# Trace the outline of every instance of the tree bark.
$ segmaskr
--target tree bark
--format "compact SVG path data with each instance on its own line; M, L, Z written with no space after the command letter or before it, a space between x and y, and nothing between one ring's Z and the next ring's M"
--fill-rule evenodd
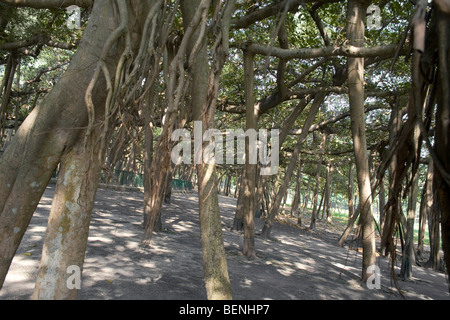
M411 178L413 179L411 187L409 192L408 205L407 219L406 224L405 245L405 249L403 253L401 266L400 277L404 279L410 279L412 276L412 265L415 260L414 239L414 227L416 204L417 200L418 186L418 174L416 174Z
M245 184L242 182L245 180L246 172L247 167L243 165L240 178L237 184L236 183L235 195L237 190L239 190L237 197L236 211L235 214L233 221L233 225L232 229L236 231L242 231L243 229L243 220L244 206L244 202Z
M80 128L85 127L89 121L85 103L80 97L84 97L87 88L93 76L94 68L84 68L79 66L95 66L102 53L103 47L109 36L117 28L111 5L98 5L94 6L90 17L90 21L80 45L67 70L52 90L24 121L0 160L0 178L1 182L0 191L0 288L3 283L9 266L37 205L65 149L70 148L78 138L80 133ZM93 92L94 105L104 105L106 98L106 86L104 80L100 78ZM105 62L109 66L115 66L121 54L119 47L111 50Z
M317 165L316 171L315 182L315 187L313 197L313 209L311 215L310 229L315 231L316 225L316 221L318 217L319 210L318 205L318 196L319 192L321 171L323 158L323 154L325 150L325 146L327 137L327 135L325 132L322 137L322 141L321 141L319 149L320 155Z
M29 7L37 9L59 9L74 5L85 8L92 6L93 2L92 0L35 0L2 0L0 1L10 6L21 7Z
M392 229L392 220L397 213L398 202L398 198L393 195L394 189L390 187L388 191L388 197L389 201L393 200L397 203L389 203L384 209L381 233L380 253L387 255L389 251L390 242L389 238L393 231ZM395 139L396 139L401 127L401 111L398 104L398 99L391 106L392 111L389 122L389 150L392 150L395 146ZM389 161L388 174L389 185L393 187L396 172L397 160L398 154L394 153Z
M349 90L349 98L351 117L351 128L354 147L359 195L360 216L362 227L363 257L362 266L362 281L366 282L371 275L367 270L370 266L375 264L375 234L372 211L371 181L367 156L367 147L365 130L364 107L364 58L348 58L347 63ZM363 47L364 41L364 23L366 15L367 3L359 0L349 0L348 4L347 19L347 35L350 45L358 47Z
M109 141L111 130L110 122L114 121L114 113L110 113L103 105L93 106L95 113L95 120L92 127L88 127L79 136L73 148L68 148L64 151L51 211L39 270L33 297L35 299L76 299L81 279L74 280L79 284L70 283L71 278L67 274L73 271L80 272L74 276L80 278L83 265L89 230L90 218L103 163L105 154L104 145L105 141ZM123 3L119 6L122 21L120 25L125 24L129 29L127 4ZM145 4L139 8L146 12ZM132 23L141 20L136 17ZM106 87L110 90L110 86Z
M152 91L149 97L146 102L146 104L143 108L144 120L145 120L144 137L144 196L143 225L145 228L148 224L151 211L151 185L150 181L152 164L153 156L153 142L154 138L153 133L153 125L151 117L154 96Z
M421 193L421 197L419 213L419 225L418 238L417 253L418 259L422 259L422 255L424 251L424 245L426 226L426 191L428 183L428 181L426 180L423 188ZM427 176L429 171L430 166L428 166L428 169Z
M450 57L449 52L450 46L450 42L448 38L450 34L450 25L448 19L448 15L442 4L447 2L443 1L439 1L442 12L438 12L439 59L438 69L439 71L438 83L435 140L436 157L440 164L439 169L435 171L435 178L437 197L437 201L441 214L442 246L444 253L444 259L448 271L450 268L450 172L450 158L449 154L450 146L450 91Z
M349 220L346 228L339 239L338 244L338 246L343 246L344 243L351 231L352 231L354 224L357 220L360 214L359 205L358 205L355 210L354 209L353 215Z
M384 173L383 175L379 180L379 193L378 197L379 201L379 231L381 235L381 230L383 229L384 219L384 208L386 203L385 202L385 190Z
M325 214L326 212L326 220L327 222L331 222L331 195L332 174L334 169L332 165L328 165L327 168L327 172L325 189L324 210Z
M303 213L307 211L309 203L310 196L310 192L312 180L312 178L310 175L308 178L308 182L307 186L303 200L302 208L300 212L299 213L299 218ZM301 225L301 221L297 224Z
M425 264L425 266L438 270L439 268L440 257L439 253L440 249L440 241L439 218L439 206L436 200L435 186L435 170L433 162L430 161L429 166L427 177L426 202L426 207L428 223L429 233L430 253L429 260Z
M256 163L250 163L251 156L250 153L250 140L248 140L246 144L245 167L246 165L244 180L243 178L244 188L244 192L243 196L244 204L243 211L244 235L243 254L250 259L256 257L255 251L254 226L255 204L255 189L257 165ZM246 130L256 130L257 126L257 115L254 100L254 56L245 51L244 52L244 86L246 105Z
M301 201L300 200L301 191L302 177L302 166L301 157L299 157L297 167L297 178L295 190L294 198L293 202L291 206L291 210L290 214L293 218L294 217L299 215L300 205ZM301 222L301 217L300 220Z
M76 300L80 287L72 286L70 267L76 266L81 273L83 266L89 231L90 220L96 192L101 173L101 163L98 153L99 145L95 143L102 133L96 129L97 133L91 135L91 142L85 148L83 135L72 149L65 152L62 159L55 192L50 213L49 220L34 292L32 298L47 300Z
M209 300L223 300L232 298L230 282L228 274L225 250L223 240L221 220L218 199L216 177L216 168L215 163L203 163L197 164L199 203L199 215L201 235L203 266L207 296ZM223 15L219 24L220 28L219 35L215 35L221 38L220 46L216 48L216 52L212 52L213 62L211 69L209 69L208 64L207 55L199 55L205 57L196 61L210 71L206 88L200 84L205 82L199 82L198 90L206 92L202 104L192 106L195 108L201 108L193 112L199 118L193 120L202 120L204 130L213 128L219 84L219 77L225 61L228 55L228 35L231 16L235 9L235 1L230 1L223 9ZM189 4L197 8L196 12L194 16L202 9L206 14L209 6L208 2L200 1L193 2L189 0ZM189 15L186 11L187 22L191 25L194 18ZM205 145L199 150L195 150L195 152L203 152ZM207 48L205 44L202 48Z
M353 191L354 171L354 163L350 163L349 165L349 169L348 188L348 215L349 221L354 214L353 197L354 192Z
M0 131L1 137L3 136L4 124L7 117L7 108L9 104L12 88L17 66L18 65L17 60L16 54L12 53L8 56L6 67L4 73L4 77L2 81L2 84L0 88L0 96L2 96L0 107Z

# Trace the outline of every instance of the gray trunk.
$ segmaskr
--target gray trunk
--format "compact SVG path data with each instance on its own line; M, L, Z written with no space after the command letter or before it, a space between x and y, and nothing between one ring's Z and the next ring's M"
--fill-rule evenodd
M38 203L65 149L70 148L80 136L80 128L87 126L88 116L83 97L94 72L93 68L84 68L79 66L95 66L102 51L104 43L116 26L114 19L105 19L113 16L111 5L94 5L89 24L81 43L68 69L48 95L44 99L40 106L36 107L20 127L0 161L0 218L0 288L3 283L13 257ZM93 98L95 105L104 105L106 94L104 81L100 80L94 91ZM116 49L112 49L106 62L108 66L116 64L121 53Z
M359 201L363 248L362 275L362 281L365 282L371 274L368 274L367 270L370 266L375 264L375 234L372 211L371 181L367 153L367 146L365 130L364 107L364 58L348 58L347 66L348 74L349 96L351 119L351 128L353 140L356 165L357 178L359 191ZM366 16L367 3L356 0L349 0L347 12L347 36L350 45L362 47L364 43L364 23Z
M85 148L84 139L80 139L74 148L65 152L61 161L61 169L59 173L51 210L40 265L32 299L59 300L76 299L80 287L76 285L82 280L75 278L81 276L88 237L91 213L100 176L101 163L98 157L98 145L91 144ZM99 137L98 133L91 136L94 140ZM79 273L70 274L80 271Z

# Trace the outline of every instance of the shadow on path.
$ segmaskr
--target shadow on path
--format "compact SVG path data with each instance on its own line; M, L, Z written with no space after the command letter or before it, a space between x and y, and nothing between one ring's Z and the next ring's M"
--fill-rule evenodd
M163 206L163 224L165 231L154 234L150 247L142 247L141 242L143 233L142 220L142 193L134 191L119 191L99 188L92 216L88 247L84 264L82 288L79 295L80 300L134 299L169 300L188 300L206 299L206 293L204 289L198 211L198 201L196 193L184 194L172 194L171 204ZM277 241L269 241L256 237L257 259L249 260L241 254L242 234L231 231L236 199L219 196L223 226L224 240L232 289L233 299L272 299L276 300L299 299L343 299L401 299L389 276L389 259L378 259L381 270L381 289L371 290L359 281L361 258L358 252L339 247L332 241L324 241L314 233L287 225L276 223L272 232ZM0 299L29 299L32 293L42 248L54 185L49 185L25 235L0 294ZM406 299L448 299L446 280L443 274L417 267L413 269L414 281L399 281ZM256 233L261 230L264 220L256 219Z

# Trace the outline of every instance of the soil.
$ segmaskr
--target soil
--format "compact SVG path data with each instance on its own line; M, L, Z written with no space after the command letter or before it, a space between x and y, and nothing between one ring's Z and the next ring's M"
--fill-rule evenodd
M376 258L381 272L380 279L381 287L372 289L360 281L361 254L356 245L352 245L351 238L344 247L337 246L337 241L343 229L343 225L318 221L316 231L295 227L295 220L280 218L273 228L272 235L275 239L265 240L257 236L255 242L257 258L249 260L242 255L242 233L231 231L236 203L236 199L219 195L223 227L223 232L233 299L238 300L396 300L405 299L450 300L445 274L413 265L413 279L405 281L398 279L399 291L396 287L390 272L391 259L383 257ZM155 233L150 247L142 247L141 242L143 233L142 220L142 193L135 190L117 190L102 187L98 191L92 217L89 240L83 271L82 287L77 298L84 300L206 300L203 277L200 235L198 219L198 201L196 193L172 193L171 204L165 204L163 210L164 231ZM0 300L26 300L31 298L39 263L54 187L51 183L44 194L14 259L0 295ZM254 227L257 233L262 229L264 221L258 218ZM395 262L395 275L399 272L400 262ZM309 225L306 216L303 223Z

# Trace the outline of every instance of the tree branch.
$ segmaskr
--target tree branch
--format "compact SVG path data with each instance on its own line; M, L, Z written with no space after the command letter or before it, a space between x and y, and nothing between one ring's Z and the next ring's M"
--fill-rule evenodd
M38 35L28 39L11 42L4 43L0 44L0 50L16 50L34 45L47 45L51 47L59 48L67 50L72 50L75 46L75 44L66 43L58 42L52 40L47 36L42 35Z
M393 44L381 46L369 47L359 47L350 45L338 46L332 46L320 48L285 49L277 47L271 47L259 44L246 42L248 43L236 43L232 45L242 49L246 49L255 54L260 54L266 56L273 56L282 59L305 59L340 56L353 57L387 57L395 55L397 48L397 44Z
M231 28L246 28L255 22L263 20L269 17L277 14L283 10L287 5L287 11L297 11L298 7L302 4L310 2L319 3L330 3L340 1L338 0L284 0L267 6L260 9L252 12L240 18L232 19L231 24Z
M70 6L75 5L79 7L86 8L90 7L93 3L93 0L0 0L0 2L10 6L17 7L28 7L38 9L52 9L65 8Z
M309 129L310 133L314 131L324 129L327 125L338 122L339 121L346 118L350 117L350 111L348 111L323 121L317 124L312 125ZM366 113L375 110L382 109L386 108L383 106L373 106L365 108L364 112ZM294 129L289 133L292 135L297 135L301 134L302 130L303 129Z

